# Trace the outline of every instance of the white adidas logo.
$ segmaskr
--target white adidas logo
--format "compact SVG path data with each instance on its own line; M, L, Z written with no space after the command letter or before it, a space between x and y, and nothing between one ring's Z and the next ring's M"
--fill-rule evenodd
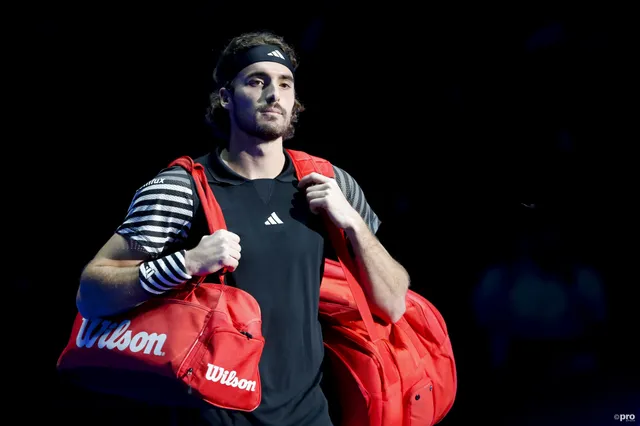
M280 58L284 60L285 58L282 53L278 50L275 50L267 54L269 56L274 56Z
M265 222L265 225L270 225L283 224L283 223L275 212L273 212L268 218Z

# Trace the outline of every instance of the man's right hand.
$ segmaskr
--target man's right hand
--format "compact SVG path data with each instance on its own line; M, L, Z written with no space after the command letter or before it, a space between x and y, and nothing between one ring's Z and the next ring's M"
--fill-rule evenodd
M238 235L224 229L216 230L213 234L203 236L197 246L185 252L185 265L188 274L192 276L199 276L211 274L216 272L223 268L227 268L229 272L233 272L238 266L241 255L240 239Z

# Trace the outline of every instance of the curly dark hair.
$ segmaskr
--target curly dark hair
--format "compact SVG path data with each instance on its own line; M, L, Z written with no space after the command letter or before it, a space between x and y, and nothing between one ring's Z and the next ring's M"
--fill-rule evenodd
M266 44L279 46L278 47L287 54L294 68L298 66L298 60L293 47L286 43L282 37L267 31L260 31L258 32L251 32L242 34L233 38L223 50L219 58L213 73L214 86L214 90L210 95L210 104L207 109L206 118L217 136L226 140L229 136L230 128L230 120L228 111L222 107L219 91L223 86L232 92L231 82L235 76L224 75L231 58L237 53L247 50L253 47ZM292 138L294 134L294 124L298 122L299 115L304 109L296 94L296 97L291 117L291 124L283 136L284 140Z

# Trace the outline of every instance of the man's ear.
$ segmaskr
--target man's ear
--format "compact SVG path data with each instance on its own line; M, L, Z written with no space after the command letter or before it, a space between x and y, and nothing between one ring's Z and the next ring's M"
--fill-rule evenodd
M221 106L226 109L229 109L231 100L231 91L226 88L227 87L223 87L219 89L220 101Z

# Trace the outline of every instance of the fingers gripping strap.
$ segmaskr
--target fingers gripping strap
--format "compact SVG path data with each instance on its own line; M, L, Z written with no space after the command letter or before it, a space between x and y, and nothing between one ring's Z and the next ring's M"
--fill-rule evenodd
M366 297L362 288L355 278L352 272L355 268L347 247L347 242L341 229L337 228L325 215L325 226L327 227L332 244L337 254L353 297L371 340L375 342L379 340L374 321ZM298 180L314 171L329 177L334 177L333 168L329 161L315 157L301 151L287 150L291 157L297 174Z

